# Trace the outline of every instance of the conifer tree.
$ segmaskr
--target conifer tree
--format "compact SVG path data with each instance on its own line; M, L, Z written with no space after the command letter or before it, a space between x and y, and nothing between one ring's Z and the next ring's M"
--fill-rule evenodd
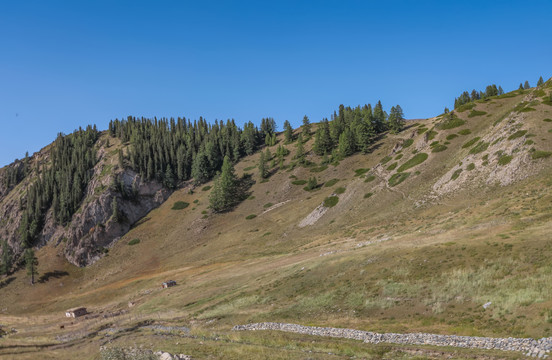
M374 127L377 133L381 133L381 132L385 131L385 114L380 100L379 102L375 105L373 113L373 117Z
M284 123L284 135L285 143L288 144L292 142L293 142L293 129L291 126L291 125L287 119Z
M352 133L349 128L346 128L340 136L339 138L339 142L338 146L339 154L342 157L346 157L352 155L355 151L355 144L354 139Z
M498 88L498 94L499 96L504 94L504 91L500 85Z
M305 160L305 150L304 148L302 134L299 134L299 136L297 142L297 147L295 159L296 158L300 164L304 164Z
M530 89L530 85L528 81L526 80L523 87L525 90Z
M32 248L27 248L25 251L24 256L27 273L30 277L30 284L34 286L34 280L36 275L38 275L38 261Z
M239 199L239 195L237 193L237 181L233 166L228 155L223 158L223 163L220 175L215 180L212 191L209 197L210 207L216 212L224 211L229 209L236 204Z
M123 169L124 167L124 159L123 150L120 148L118 151L118 163L120 168Z
M404 125L404 117L402 109L399 104L395 107L392 107L390 112L389 119L389 127L391 132L396 134L397 133L401 131Z
M303 138L306 139L311 136L311 124L309 119L306 114L303 118L302 124L303 128L302 127Z
M262 152L260 152L259 162L258 167L259 172L259 176L263 179L267 177L268 173L265 156L266 155Z
M521 83L520 83L518 91L519 90L524 90L523 84Z
M315 141L313 147L314 152L319 155L323 155L325 151L326 152L330 152L333 147L332 139L330 133L329 123L326 117L318 126L315 137Z
M3 275L9 275L12 267L13 258L12 257L12 251L8 244L6 240L3 240L1 244L2 250L2 256L0 266L0 274Z
M537 87L542 85L544 84L544 80L543 80L542 76L540 76L538 81L537 83Z

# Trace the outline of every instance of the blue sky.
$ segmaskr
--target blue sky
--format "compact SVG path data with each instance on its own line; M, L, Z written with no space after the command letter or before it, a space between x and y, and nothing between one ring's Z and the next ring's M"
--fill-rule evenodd
M306 113L314 123L330 115L339 104L354 105L382 101L385 109L400 103L407 118L422 118L437 115L464 90L483 89L488 84L495 83L510 91L527 79L533 86L541 75L546 79L551 76L552 28L549 24L552 5L551 1L465 1L461 2L435 1L90 1L22 1L0 1L0 167L37 150L53 141L58 132L68 133L81 126L96 123L99 129L106 129L109 120L130 115L198 118L201 114L209 120L233 118L240 124L250 120L259 124L261 117L274 116L280 128L286 118L296 127Z

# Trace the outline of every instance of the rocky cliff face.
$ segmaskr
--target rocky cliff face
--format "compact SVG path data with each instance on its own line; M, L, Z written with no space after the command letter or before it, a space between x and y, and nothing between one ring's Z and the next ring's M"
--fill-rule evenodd
M50 208L45 215L45 223L36 245L41 247L53 241L56 246L64 246L63 252L68 261L77 266L88 266L104 256L106 250L130 229L130 227L152 210L164 202L171 192L155 181L143 181L139 175L130 169L121 169L116 163L113 148L107 148L98 142L98 162L93 170L93 176L87 187L80 207L66 226L62 226L55 223L52 210ZM23 250L19 240L18 228L21 222L22 214L20 207L20 199L37 176L32 172L16 186L9 189L0 187L0 239L7 239L15 254L20 254ZM47 148L31 157L32 162L47 159ZM113 218L113 203L116 199L119 215L118 219ZM0 171L0 176L6 171Z

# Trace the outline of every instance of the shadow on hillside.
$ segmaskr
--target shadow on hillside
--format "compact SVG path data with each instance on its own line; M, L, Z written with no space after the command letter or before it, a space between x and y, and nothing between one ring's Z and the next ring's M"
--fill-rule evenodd
M9 284L15 280L15 277L11 276L13 277L9 277L2 280L0 280L0 289L1 289Z
M38 282L42 283L46 282L50 280L50 278L59 278L70 275L69 274L69 273L65 271L54 270L53 272L47 272L40 276L40 277L38 280Z

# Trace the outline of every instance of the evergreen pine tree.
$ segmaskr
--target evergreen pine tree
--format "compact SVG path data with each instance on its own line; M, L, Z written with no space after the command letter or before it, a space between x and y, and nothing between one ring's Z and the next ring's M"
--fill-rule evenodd
M262 152L260 152L259 163L258 165L259 175L263 179L267 177L268 173L265 156L266 155Z
M215 180L212 191L209 197L210 206L214 211L218 212L230 209L239 199L237 192L237 181L233 166L228 155L223 158L223 163L220 175Z
M499 96L504 94L504 91L500 85L498 88L498 94Z
M523 90L524 88L522 83L520 83L518 91L519 90Z
M311 124L309 119L306 114L303 118L302 124L303 124L302 132L303 134L303 138L306 139L311 136Z
M123 169L124 169L124 157L123 150L120 148L118 151L118 163L120 168Z
M346 128L340 136L339 138L339 142L338 146L339 154L342 157L346 157L351 155L355 152L355 148L354 139L352 133L349 128Z
M542 85L544 84L544 80L543 80L542 76L540 76L538 81L537 83L537 87Z
M392 107L390 112L389 119L389 127L391 132L396 134L397 133L401 131L404 125L404 117L402 109L399 104L395 107Z
M285 143L288 144L292 142L293 142L293 129L291 126L290 122L287 120L285 120L284 125L284 133Z
M300 164L304 164L305 160L305 150L304 148L302 134L299 134L299 136L297 142L297 147L295 159L296 158Z
M1 245L2 249L2 254L0 266L0 274L5 275L9 275L12 267L13 258L12 257L12 251L8 244L6 240L3 240Z
M27 248L25 251L24 255L25 263L27 271L27 275L31 276L30 283L32 285L34 285L34 280L36 275L38 275L38 261L32 248Z
M318 155L322 155L326 152L330 152L333 148L333 144L332 139L330 133L330 129L328 119L324 119L318 126L315 137L315 141L313 147L314 152Z
M530 89L530 85L528 81L526 80L523 87L525 90L528 89Z

